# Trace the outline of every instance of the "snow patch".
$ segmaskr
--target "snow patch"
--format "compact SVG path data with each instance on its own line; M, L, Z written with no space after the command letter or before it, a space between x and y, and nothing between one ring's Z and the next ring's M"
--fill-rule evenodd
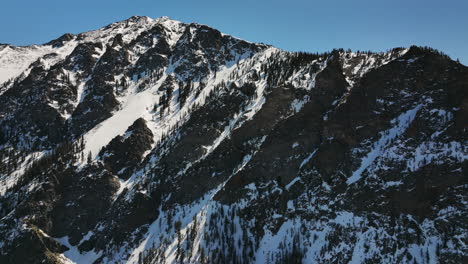
M363 172L382 154L386 147L390 145L391 141L403 134L410 125L414 119L417 113L421 107L420 105L402 114L397 118L390 122L396 126L388 130L379 133L380 137L378 141L373 144L372 149L368 152L367 156L362 159L359 168L353 172L352 176L347 179L347 185L351 184L357 181L361 178Z

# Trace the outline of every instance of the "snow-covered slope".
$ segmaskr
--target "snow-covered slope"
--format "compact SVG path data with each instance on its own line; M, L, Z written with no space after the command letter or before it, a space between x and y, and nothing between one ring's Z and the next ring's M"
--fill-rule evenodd
M20 47L16 47L8 45L0 46L0 86L5 85L6 82L11 81L22 76L28 76L31 64L41 58L43 63L48 67L52 66L57 62L67 57L76 46L76 42L72 42L68 43L62 47L55 48L50 45L39 46L41 45ZM46 55L51 55L48 59Z
M44 45L22 47L0 46L0 238L0 263L382 263L462 263L466 255L467 213L466 191L468 90L468 69L435 50L421 47L399 48L380 53L335 50L325 54L294 53L232 37L204 25L183 23L166 18L133 17L96 30L76 35L67 34Z

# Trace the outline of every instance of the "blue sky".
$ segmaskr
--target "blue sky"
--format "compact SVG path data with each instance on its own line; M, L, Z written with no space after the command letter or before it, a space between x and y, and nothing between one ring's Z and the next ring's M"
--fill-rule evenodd
M3 1L0 10L0 43L22 45L44 43L67 32L78 33L98 28L133 15L145 15L153 18L165 16L185 22L196 22L214 27L221 31L250 41L267 43L286 50L320 52L342 47L346 49L383 51L398 46L408 46L412 44L431 46L440 50L468 65L468 0L386 0L358 0L352 1L340 0L315 1L311 0L266 1L262 0L238 1L186 0L171 1L147 0L85 0L75 1L41 0Z

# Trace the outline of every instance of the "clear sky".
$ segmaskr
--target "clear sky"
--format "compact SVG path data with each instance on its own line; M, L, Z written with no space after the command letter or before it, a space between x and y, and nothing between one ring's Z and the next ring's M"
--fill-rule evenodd
M270 0L238 0L234 1L210 0L84 0L77 1L60 0L4 0L0 5L0 43L23 45L44 43L65 33L78 33L98 28L133 15L144 15L154 18L165 16L185 22L195 22L211 26L223 32L250 41L267 43L286 50L320 52L342 47L346 49L382 51L398 46L425 45L439 49L468 66L468 0L315 0L288 0L284 1Z

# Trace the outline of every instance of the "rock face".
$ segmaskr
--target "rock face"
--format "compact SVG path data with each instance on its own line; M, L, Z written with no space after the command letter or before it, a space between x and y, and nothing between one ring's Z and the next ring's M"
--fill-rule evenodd
M0 263L384 263L463 263L467 261L468 213L467 206L468 164L468 68L433 49L421 47L398 48L382 53L368 53L337 50L323 54L293 53L231 37L204 25L186 24L164 18L133 17L97 30L75 35L67 34L44 45L23 47L0 45Z
M127 179L133 171L132 168L139 164L145 152L151 149L151 145L153 142L153 135L150 129L147 129L146 122L143 118L139 118L131 125L123 136L119 135L113 139L109 144L100 151L99 156L103 160L104 164L108 166L111 172L121 178Z

